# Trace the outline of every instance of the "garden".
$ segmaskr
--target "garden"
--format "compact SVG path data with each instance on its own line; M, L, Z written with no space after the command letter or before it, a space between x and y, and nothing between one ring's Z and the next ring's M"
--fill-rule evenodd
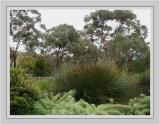
M84 23L83 30L78 30L72 25L66 24L60 24L48 29L42 20L41 13L37 10L10 10L10 115L150 115L150 42L146 41L148 30L146 26L141 24L140 20L137 19L137 15L130 10L96 10L85 15L83 19Z

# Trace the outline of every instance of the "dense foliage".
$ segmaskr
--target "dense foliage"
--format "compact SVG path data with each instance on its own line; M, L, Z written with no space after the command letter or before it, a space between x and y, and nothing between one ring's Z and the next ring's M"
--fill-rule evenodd
M68 91L70 92L62 93L58 93L55 97L54 95L51 99L47 98L44 98L40 100L34 104L34 113L37 114L43 115L47 114L58 115L128 115L126 114L133 115L142 115L149 114L150 110L149 109L149 97L144 95L141 95L140 98L135 98L131 99L128 105L116 104L102 104L97 106L94 104L90 104L81 99L82 100L77 101L76 102L74 97L75 95L75 91Z
M139 115L149 115L150 113L150 100L149 96L145 96L144 94L141 94L140 97L136 97L130 100L129 102L129 106L131 106L132 107L128 113L128 114Z
M11 105L10 103L11 109L11 114L21 114L19 115L28 114L36 114L43 115L47 114L60 115L88 115L86 114L92 115L90 114L97 115L146 115L144 114L149 115L150 113L150 97L142 94L141 93L140 97L136 97L130 100L128 104L119 104L116 102L114 102L111 97L108 102L104 102L108 104L106 104L94 105L96 104L91 104L87 102L82 99L78 100L76 100L76 90L72 91L59 93L54 96L52 94L52 89L54 88L52 83L53 81L52 79L37 81L33 86L31 82L24 73L26 73L25 72L19 69L11 69Z
M150 70L145 70L147 71L142 72L140 76L140 79L138 85L141 90L140 89L141 92L147 94L145 95L150 95Z
M10 114L13 115L19 114L20 115L28 114L32 114L33 106L34 102L40 99L40 93L37 89L33 87L32 83L27 77L23 71L17 68L18 69L11 69L10 73L11 77L10 82L10 105L11 111L10 109Z
M49 65L46 58L41 56L37 56L39 57L36 57L33 69L33 75L36 76L49 76L50 74Z

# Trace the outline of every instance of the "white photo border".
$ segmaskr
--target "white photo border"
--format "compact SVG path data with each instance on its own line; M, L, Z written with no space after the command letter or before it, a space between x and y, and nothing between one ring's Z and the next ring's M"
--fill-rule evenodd
M116 119L114 120L120 119L124 120L125 119L134 120L138 119L143 120L149 119L151 121L155 121L156 118L157 120L157 115L159 107L158 106L154 99L156 95L154 91L156 88L158 92L158 87L159 86L155 87L155 82L158 78L157 75L155 79L155 75L158 69L154 67L159 67L159 65L154 61L158 61L156 60L160 57L154 54L158 52L159 52L157 47L159 38L158 39L158 35L155 34L157 24L159 26L158 22L155 21L157 14L155 14L155 10L156 12L158 8L158 6L157 2L145 2L140 1L141 4L145 4L147 3L147 5L143 5L143 6L139 4L134 5L127 3L129 5L122 5L125 3L122 1L117 1L122 3L118 6L113 6L113 3L106 1L94 1L99 3L101 5L97 5L95 6L94 4L87 1L87 5L83 0L83 2L77 1L78 2L73 2L69 1L65 4L62 2L47 2L43 5L44 2L40 1L35 5L34 2L30 2L30 6L29 3L25 4L25 2L11 2L7 1L9 2L4 2L4 4L2 4L2 12L6 12L2 16L5 17L2 21L2 23L7 22L5 26L2 25L3 29L2 37L4 42L5 40L6 42L7 43L3 42L1 48L2 62L2 71L1 71L2 77L2 81L4 80L3 84L2 85L2 91L1 95L5 95L5 98L6 102L2 104L2 114L5 114L5 119L53 119L51 120L58 119L92 119L100 119L111 120ZM150 100L151 106L151 114L148 116L144 115L146 116L139 115L133 116L123 115L125 116L109 115L100 115L102 116L96 115L86 115L88 116L80 115L66 115L35 115L22 115L24 116L16 115L10 115L10 103L9 105L10 99L9 93L10 91L10 86L9 81L10 77L9 60L9 43L8 39L9 33L9 15L8 10L15 7L22 8L40 8L38 7L45 8L49 8L47 7L54 8L79 8L86 7L84 8L90 7L94 7L98 8L109 7L115 8L116 7L128 8L132 7L137 8L144 8L148 7L153 9L152 14L153 12L152 18L153 16L152 25L151 38L152 38L150 55L154 55L150 57L150 70L151 68L150 74L151 82L152 82L150 90L152 99ZM5 45L4 46L6 47L3 47L3 44L7 44ZM76 3L78 3L82 3L80 5ZM41 3L42 5L37 5ZM48 3L48 5L46 5L46 3ZM157 48L156 50L155 52L155 48ZM4 72L3 74L2 72L3 70ZM156 22L156 26L155 27L155 24ZM110 5L107 4L110 3ZM3 52L4 55L2 55ZM154 8L156 7L157 9ZM157 43L156 45L154 44Z

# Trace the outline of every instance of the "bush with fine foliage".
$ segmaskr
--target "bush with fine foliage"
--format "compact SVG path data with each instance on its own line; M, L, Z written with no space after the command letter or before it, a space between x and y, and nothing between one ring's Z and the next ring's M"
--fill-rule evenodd
M54 79L53 79L49 77L47 78L46 78L39 80L34 80L33 87L38 88L36 89L40 90L42 96L47 96L45 95L51 96L53 92L53 88L54 84L52 83L54 83Z
M150 96L147 96L143 94L140 94L140 97L136 97L132 99L131 98L128 105L132 107L129 111L128 114L139 115L150 115Z
M30 81L22 70L18 68L11 68L10 73L10 114L13 115L19 115L28 114L32 114L33 108L33 104L39 99L40 95L39 91L35 88L33 88L31 81Z
M34 108L33 112L37 115L137 115L145 115L143 114L149 115L149 97L144 95L142 95L139 97L134 98L129 101L129 104L124 105L120 104L110 104L112 103L106 104L97 105L93 104L90 104L85 101L81 99L78 101L76 101L74 97L76 93L76 91L70 90L69 92L59 93L51 98L52 99L47 98L43 98L36 102L33 107L35 107Z
M75 95L75 91L72 91L71 89L71 91L63 93L59 93L55 96L52 97L52 99L46 98L44 98L38 101L34 104L34 113L40 115L52 114L53 115L123 115L127 113L127 111L129 111L131 107L126 105L116 104L112 104L100 105L96 106L95 104L90 104L81 99L82 100L76 101L74 97Z
M88 102L91 103L98 104L105 103L111 98L118 99L129 99L132 92L131 90L132 88L131 81L130 83L128 77L123 77L125 76L120 74L122 73L118 71L116 67L110 64L98 64L94 65L90 64L92 65L78 65L65 67L61 69L59 74L57 75L55 79L56 79L55 85L58 92L67 91L71 90L72 89L76 89L77 93L76 94L76 99L83 99Z

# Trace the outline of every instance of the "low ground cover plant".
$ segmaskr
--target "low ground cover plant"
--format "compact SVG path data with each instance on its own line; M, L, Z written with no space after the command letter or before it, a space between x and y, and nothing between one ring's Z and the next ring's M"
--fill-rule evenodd
M78 101L76 101L74 97L76 93L76 91L74 90L70 90L72 91L62 93L58 93L57 95L52 97L51 99L47 98L45 98L41 99L34 104L34 113L37 114L43 115L47 114L58 115L149 115L150 111L149 102L149 96L146 96L142 94L138 97L131 99L128 104L124 105L120 104L110 104L112 103L105 104L101 104L96 106L95 104L90 104L81 99Z

